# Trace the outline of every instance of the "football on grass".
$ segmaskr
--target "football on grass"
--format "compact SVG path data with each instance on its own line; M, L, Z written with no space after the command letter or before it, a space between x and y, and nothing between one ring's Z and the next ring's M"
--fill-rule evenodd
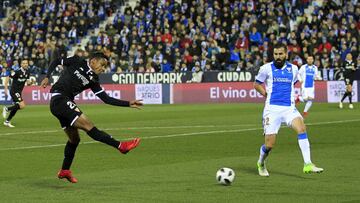
M228 186L229 185L231 185L235 178L235 173L231 168L227 168L226 167L219 169L216 174L216 179L220 184Z

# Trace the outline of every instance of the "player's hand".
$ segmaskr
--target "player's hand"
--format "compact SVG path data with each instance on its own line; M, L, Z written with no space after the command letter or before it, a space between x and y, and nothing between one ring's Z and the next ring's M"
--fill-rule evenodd
M132 100L134 101L130 101L130 107L133 108L142 109L139 107L143 106L142 100Z
M41 82L41 85L40 86L44 88L46 88L49 82L49 80L46 76Z

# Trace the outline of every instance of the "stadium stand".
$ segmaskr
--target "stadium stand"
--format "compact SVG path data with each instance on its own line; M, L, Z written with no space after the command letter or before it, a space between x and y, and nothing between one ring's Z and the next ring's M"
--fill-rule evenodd
M14 70L18 69L18 59L22 58L26 58L30 59L31 70L32 74L42 74L46 73L46 69L48 64L54 57L67 56L67 50L73 45L79 42L80 38L87 35L89 30L97 27L101 21L104 21L107 17L112 15L113 10L117 5L112 1L107 0L93 1L76 0L78 1L62 0L59 1L53 0L40 1L33 1L28 5L23 2L18 5L15 12L6 17L5 23L2 25L0 41L0 63L2 67Z
M46 64L55 56L64 55L69 47L80 43L80 39L85 36L89 39L84 48L86 54L95 50L105 50L111 57L111 64L107 72L178 72L182 70L194 70L195 64L199 62L203 71L245 71L257 72L260 66L271 59L270 49L276 42L286 43L290 52L289 60L298 65L302 65L306 56L312 53L315 57L315 63L321 71L339 69L345 54L351 52L360 65L359 51L360 3L356 0L347 1L333 0L329 1L261 0L257 1L251 0L215 0L151 1L141 0L133 7L120 8L125 2L108 0L94 1L64 1L47 0L45 1L35 1L28 10L20 4L15 15L9 16L7 22L2 29L0 57L1 64L9 68L16 68L14 61L21 57L27 57L31 59L33 73L45 73ZM100 22L106 22L106 26L97 32L93 31ZM104 20L110 16L112 20L107 22Z

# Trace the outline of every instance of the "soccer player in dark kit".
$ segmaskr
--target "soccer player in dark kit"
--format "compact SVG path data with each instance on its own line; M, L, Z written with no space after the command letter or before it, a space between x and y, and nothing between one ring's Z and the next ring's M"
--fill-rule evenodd
M8 107L4 106L2 114L5 119L6 119L3 124L8 127L12 128L16 127L10 123L11 119L16 115L17 111L25 108L25 103L22 98L22 92L25 85L25 84L29 78L30 74L30 71L28 70L29 64L27 59L23 59L21 62L21 67L17 70L11 73L5 80L5 84L8 85L9 81L9 77L13 78L10 92L14 105ZM4 90L7 91L7 85ZM7 117L8 112L10 112L8 116Z
M41 83L41 86L45 88L48 85L51 74L56 67L61 64L64 68L59 79L52 87L50 91L52 95L50 103L50 109L53 115L58 118L62 127L69 138L64 151L64 158L62 168L58 173L58 178L62 179L65 178L72 183L76 183L77 179L72 174L70 168L78 145L80 141L78 129L83 130L93 139L118 149L121 153L125 154L139 145L140 139L136 138L130 141L118 141L105 132L98 129L93 124L78 107L74 101L76 95L89 88L93 91L95 95L101 99L104 103L117 106L130 107L139 109L143 104L141 100L126 101L113 98L107 95L99 83L98 74L103 73L109 62L109 60L107 56L100 52L95 52L87 61L77 56L61 59L56 59L51 62L46 76Z
M343 68L344 80L346 86L346 90L339 104L339 108L342 109L343 107L343 102L347 96L348 98L349 96L349 108L351 109L355 108L354 107L352 103L352 87L354 79L356 68L356 66L351 53L346 54L346 58L343 64Z

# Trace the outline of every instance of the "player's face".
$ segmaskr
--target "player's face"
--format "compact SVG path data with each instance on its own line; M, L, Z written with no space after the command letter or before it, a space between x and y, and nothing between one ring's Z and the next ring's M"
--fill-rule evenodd
M352 54L350 53L349 52L346 56L346 60L351 61L352 61Z
M21 63L21 67L25 69L27 69L29 65L28 60L22 60Z
M93 71L97 74L103 73L106 69L108 62L107 60L103 58L97 59L98 58L94 58L90 61L90 65Z
M279 68L284 66L286 58L287 58L287 56L285 48L281 47L282 48L275 48L273 52L274 61L274 65Z
M312 56L308 56L310 57L307 57L307 63L308 65L312 65L314 61L314 58Z

